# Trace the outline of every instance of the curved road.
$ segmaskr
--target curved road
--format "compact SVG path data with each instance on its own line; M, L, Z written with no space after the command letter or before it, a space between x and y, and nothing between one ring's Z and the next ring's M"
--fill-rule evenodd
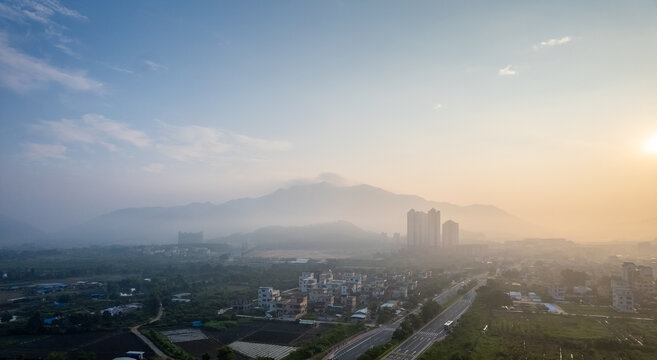
M144 325L153 323L159 320L163 313L163 308L161 303L160 305L157 316L146 323L135 326L129 330L138 337L159 357L165 359L169 359L169 357L163 352L149 339L145 336L139 332L139 328Z

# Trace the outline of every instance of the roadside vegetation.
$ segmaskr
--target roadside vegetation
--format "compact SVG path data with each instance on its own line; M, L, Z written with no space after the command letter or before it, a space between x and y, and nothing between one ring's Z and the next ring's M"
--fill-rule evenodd
M170 341L166 336L155 330L148 329L141 332L147 337L161 350L166 354L176 359L183 360L192 360L196 359L187 353L182 349Z
M654 326L654 321L646 321L626 319L606 319L593 317L505 311L500 308L509 302L500 283L490 280L488 285L479 289L477 298L469 311L462 316L450 335L443 341L434 344L422 355L420 359L448 359L452 360L469 359L475 360L502 359L549 359L570 358L581 359L654 359L654 355L657 351L657 330Z
M364 325L360 324L356 325L349 325L337 324L323 334L318 338L304 345L286 356L283 360L301 360L308 359L329 349L334 345L364 330Z

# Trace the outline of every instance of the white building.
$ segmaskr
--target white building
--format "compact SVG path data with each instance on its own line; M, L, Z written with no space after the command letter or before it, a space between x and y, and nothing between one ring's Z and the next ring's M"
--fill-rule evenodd
M303 293L307 293L311 289L317 288L317 280L312 272L303 272L301 276L299 276L298 285L298 289Z
M281 298L280 294L280 290L276 290L271 287L259 287L258 292L258 306L266 311L274 311L276 308L276 304Z
M612 299L612 307L616 310L620 312L635 312L634 303L634 295L632 289L628 283L623 281L618 281L612 280L611 284L613 301Z
M448 247L455 246L459 244L459 224L451 220L447 220L443 225L443 246Z
M555 300L564 300L565 298L566 292L566 288L564 285L558 284L553 284L555 285L550 285L548 288L548 294Z

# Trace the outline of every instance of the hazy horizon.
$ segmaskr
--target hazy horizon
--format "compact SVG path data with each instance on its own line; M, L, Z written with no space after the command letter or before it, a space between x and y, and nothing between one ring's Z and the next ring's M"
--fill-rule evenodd
M533 3L341 2L204 3L126 2L99 3L76 1L49 2L1 1L0 10L0 213L52 232L120 208L182 205L193 202L221 203L236 198L260 196L295 183L327 180L344 184L367 184L397 193L461 205L488 203L561 236L589 240L632 236L632 224L646 222L646 228L657 227L657 59L657 5L654 1Z

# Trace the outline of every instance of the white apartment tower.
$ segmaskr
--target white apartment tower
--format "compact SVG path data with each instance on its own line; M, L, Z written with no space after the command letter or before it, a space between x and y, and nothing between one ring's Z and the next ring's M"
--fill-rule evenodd
M450 247L455 246L459 244L459 224L451 220L447 220L443 225L443 243L445 247Z
M436 247L441 246L440 217L440 212L435 209L432 209L427 213L411 209L407 214L407 242L409 247L427 247L432 246Z
M276 290L271 287L259 287L258 292L258 306L266 311L272 311L276 310L276 302L280 301L281 298L280 294L280 290Z
M298 283L299 284L298 289L303 293L308 293L308 291L312 289L317 288L318 282L316 278L315 277L313 272L303 272L301 276L299 276Z
M620 312L635 312L634 303L634 295L632 289L628 283L624 281L617 282L619 281L612 280L611 284L612 292L612 305L614 309Z

